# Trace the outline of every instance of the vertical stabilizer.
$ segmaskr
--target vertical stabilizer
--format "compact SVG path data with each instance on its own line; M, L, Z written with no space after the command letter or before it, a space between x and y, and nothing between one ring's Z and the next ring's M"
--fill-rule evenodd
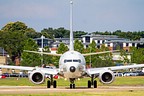
M74 45L73 42L74 44L73 39L73 2L74 1L70 0L70 43L69 50L72 51L74 50Z

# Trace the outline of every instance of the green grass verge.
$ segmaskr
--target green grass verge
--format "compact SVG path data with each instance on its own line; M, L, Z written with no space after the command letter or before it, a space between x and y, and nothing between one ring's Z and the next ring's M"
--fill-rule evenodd
M142 90L127 91L129 90L125 91L116 91L106 92L108 91L102 92L73 92L69 93L65 92L54 93L53 91L53 93L43 94L0 94L0 96L143 96L144 92L144 90L140 89ZM137 77L116 77L115 81L111 84L107 85L108 86L141 86L143 85L144 87L144 78L143 76L139 76ZM46 81L44 84L40 85L36 85L30 82L28 78L19 78L19 80L16 79L18 78L8 78L4 79L0 79L0 86L46 86ZM87 86L87 80L91 79L89 78L84 78L78 81L77 79L76 83L76 86ZM58 86L69 86L69 82L68 80L66 81L63 79L58 79L57 82L58 82ZM98 86L106 86L104 85L99 82L98 81Z
M12 94L14 95L5 94L0 94L0 96L143 96L144 92L141 90L137 91L131 92L128 91L116 92L99 92L101 93L97 92L99 93L93 92L81 92L75 93L77 92L73 93L61 93L63 92L59 93L55 93L41 94L20 94L22 95L18 94Z
M135 77L116 77L114 82L111 84L105 85L108 86L128 86L126 85L131 86L137 86L144 85L144 77L142 76L137 76ZM46 81L47 81L46 79L45 83L40 85L36 85L31 82L30 82L28 78L19 78L17 81L17 78L8 78L4 79L0 79L0 86L46 86ZM91 79L89 78L83 78L79 80L76 80L76 86L87 86L87 81ZM69 86L70 83L69 80L66 80L66 81L63 79L59 79L57 80L58 86ZM100 80L97 80L98 82L98 86L102 86L105 84L101 84L99 81Z

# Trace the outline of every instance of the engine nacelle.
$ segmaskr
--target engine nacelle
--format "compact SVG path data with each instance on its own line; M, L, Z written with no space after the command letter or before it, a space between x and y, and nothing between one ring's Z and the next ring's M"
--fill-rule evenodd
M35 84L42 84L45 80L45 74L42 72L38 70L35 70L31 72L29 76L30 81Z
M112 71L110 70L106 70L104 71L103 71L100 73L99 78L100 82L102 82L104 84L109 84L113 82L115 78L115 77Z

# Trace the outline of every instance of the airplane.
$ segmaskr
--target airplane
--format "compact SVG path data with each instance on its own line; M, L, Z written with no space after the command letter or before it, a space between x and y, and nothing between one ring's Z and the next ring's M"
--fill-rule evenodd
M121 66L104 67L98 68L88 68L87 70L86 65L85 56L87 56L99 54L103 54L112 52L116 52L119 50L111 51L106 51L102 52L92 53L81 54L81 53L74 50L73 39L72 23L72 19L71 17L70 32L70 40L69 51L68 51L63 54L55 54L43 52L39 52L26 50L24 51L29 52L41 54L45 54L55 56L60 56L59 63L59 68L49 69L51 68L33 67L18 66L0 65L0 68L4 68L15 69L31 71L29 76L29 80L35 84L41 84L45 82L45 74L49 74L50 75L50 79L47 82L47 88L49 88L52 86L54 87L52 88L57 88L57 81L53 79L55 75L59 75L63 77L64 78L68 79L70 82L70 89L74 89L76 87L75 84L75 80L77 80L79 78L86 77L84 76L90 77L90 80L88 80L87 85L88 88L91 88L93 85L93 88L97 88L97 81L94 79L99 78L100 82L104 84L109 84L113 82L115 78L113 71L117 70L133 68L137 68L144 67L144 64L133 65ZM72 5L72 0L71 0L70 4Z

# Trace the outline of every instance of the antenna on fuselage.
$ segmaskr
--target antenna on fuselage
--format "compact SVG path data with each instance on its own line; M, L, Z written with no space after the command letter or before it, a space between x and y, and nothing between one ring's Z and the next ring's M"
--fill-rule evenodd
M73 39L73 0L70 0L70 41L69 50L72 51L74 50L74 45L73 42L74 44Z

